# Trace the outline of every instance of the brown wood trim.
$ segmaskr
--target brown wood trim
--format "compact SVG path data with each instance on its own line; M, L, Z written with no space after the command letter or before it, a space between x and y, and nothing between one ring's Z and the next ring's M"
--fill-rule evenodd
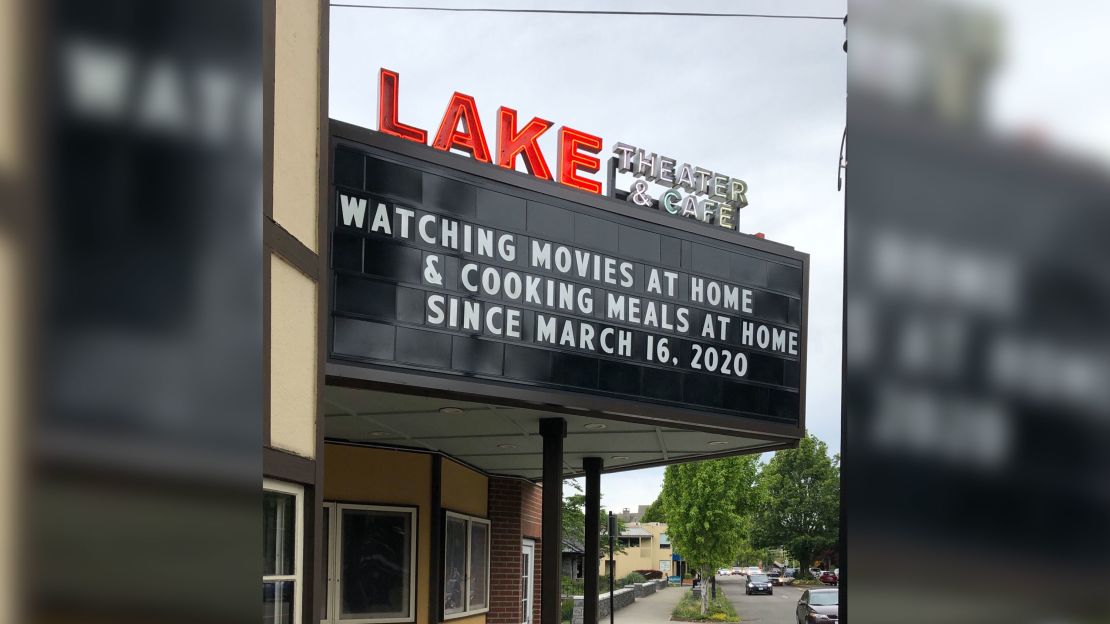
M262 0L262 115L263 133L262 137L263 179L263 214L269 217L273 215L272 201L273 197L274 113L275 53L276 19L276 0Z
M268 217L264 217L263 238L265 247L280 256L296 269L314 281L319 281L322 268L320 261L320 256L313 252L298 239Z
M264 476L306 485L316 484L316 461L276 449L267 447L263 449L263 472Z
M314 260L317 289L316 408L315 488L314 493L316 522L312 540L304 540L313 544L313 552L304 560L314 562L304 579L308 594L304 601L306 609L312 609L302 618L302 622L313 622L319 619L320 607L327 598L326 573L322 573L324 543L321 529L325 476L325 424L323 395L325 383L325 367L327 352L327 331L329 315L328 273L329 261L329 225L327 215L330 173L329 80L330 4L328 0L318 0L319 19L318 60L319 75L317 88L318 108L318 125L317 164L318 170L316 223L317 229L316 254ZM419 513L414 531L419 534Z
M269 446L272 440L271 409L271 275L270 252L264 244L262 250L263 295L262 300L263 307L262 314L262 339L263 343L262 360L262 406L262 441L264 446Z

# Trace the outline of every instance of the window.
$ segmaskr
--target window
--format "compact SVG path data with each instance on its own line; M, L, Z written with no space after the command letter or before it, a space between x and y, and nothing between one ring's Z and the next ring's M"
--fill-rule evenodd
M300 520L303 516L303 487L274 480L263 479L263 624L299 624L301 607L302 539Z
M446 511L444 530L444 593L443 606L445 618L488 612L489 600L489 568L490 524L487 520Z
M533 620L534 592L533 574L534 566L535 542L530 539L524 539L522 543L521 574L521 624L532 624Z
M327 503L324 509L324 538L326 545L323 559L327 576L327 600L321 614L321 622L333 624L363 624L414 621L415 612L416 508Z

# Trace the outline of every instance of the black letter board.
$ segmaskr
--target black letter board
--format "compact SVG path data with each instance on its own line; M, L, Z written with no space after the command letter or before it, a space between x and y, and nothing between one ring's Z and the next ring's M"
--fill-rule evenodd
M376 381L421 384L467 393L659 420L795 438L803 434L808 255L785 246L598 196L333 121L329 207L330 298L329 371Z

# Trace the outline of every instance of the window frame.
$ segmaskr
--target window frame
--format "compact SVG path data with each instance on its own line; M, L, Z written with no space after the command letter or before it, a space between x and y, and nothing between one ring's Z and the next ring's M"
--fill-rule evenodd
M293 592L293 624L300 624L302 620L303 580L304 508L304 489L302 485L276 479L264 478L262 485L263 492L267 491L282 494L294 496L294 563L292 575L262 575L263 584L270 582L274 583L292 581L294 585Z
M447 520L451 518L464 521L465 525L466 552L464 592L464 610L447 613L445 604L446 598L446 586L441 587L440 608L443 621L487 613L490 609L491 592L490 583L492 563L492 536L491 523L488 519L456 512L444 509L444 517L442 538L443 552L441 566L442 578L447 579L446 537L447 533ZM471 578L471 568L473 557L472 527L474 523L486 526L486 563L485 586L485 606L472 610L470 602Z
M527 611L522 614L524 617L522 624L534 624L533 614L535 605L534 600L535 570L535 540L530 538L522 538L522 557L527 550L529 564L531 566L528 572L528 582L527 587L522 587L522 603L527 604Z
M416 621L416 603L418 567L417 548L419 538L418 507L399 505L381 505L327 501L321 506L328 509L328 544L324 545L328 550L328 567L325 584L326 619L320 620L320 624L391 624L412 623ZM405 513L410 515L410 564L408 578L409 592L408 616L395 617L349 618L340 618L340 608L342 592L342 516L344 510L397 513Z

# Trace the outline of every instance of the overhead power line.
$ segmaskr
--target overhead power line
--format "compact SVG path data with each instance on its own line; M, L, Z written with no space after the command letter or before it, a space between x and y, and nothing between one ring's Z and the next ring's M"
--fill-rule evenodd
M807 20L842 20L844 16L835 16L792 14L729 13L662 11L581 10L553 9L489 8L409 6L330 3L330 7L390 10L456 12L469 12L535 14L596 15L639 16L694 17L751 18Z

